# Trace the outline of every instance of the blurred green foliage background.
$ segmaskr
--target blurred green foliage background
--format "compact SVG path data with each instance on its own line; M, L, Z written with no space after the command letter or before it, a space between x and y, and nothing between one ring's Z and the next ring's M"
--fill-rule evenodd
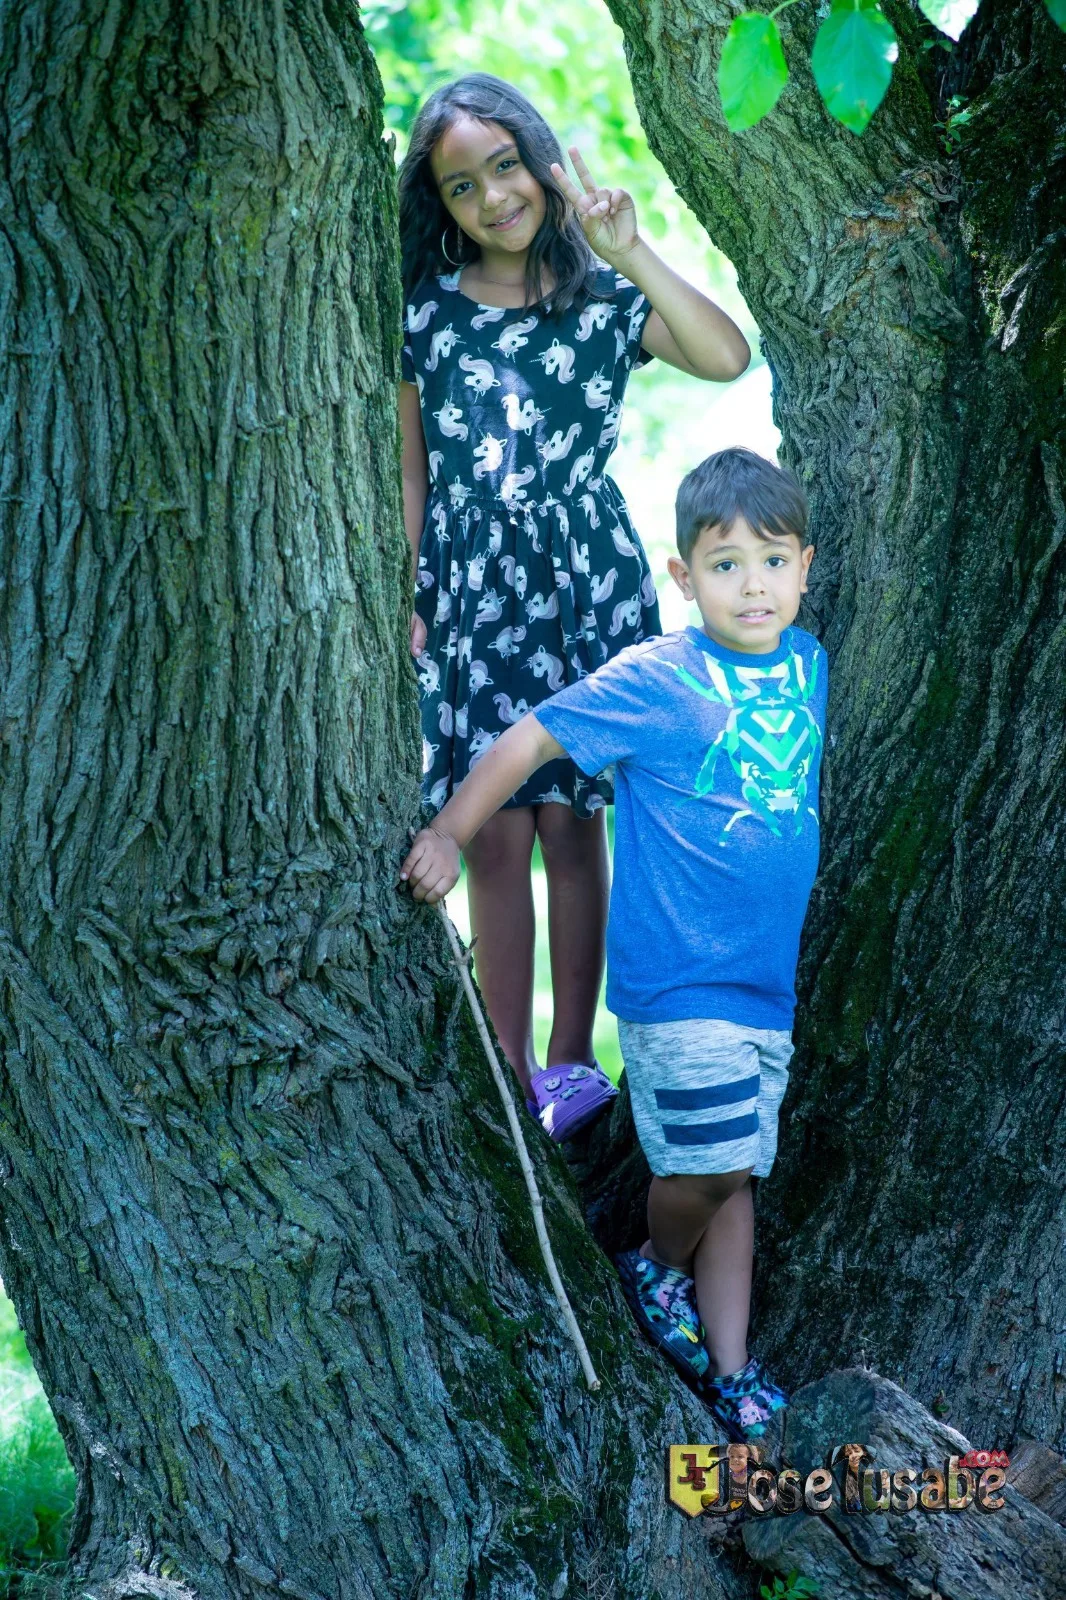
M418 105L434 87L469 70L486 70L515 82L542 111L565 147L576 143L598 181L627 188L635 199L641 231L669 263L722 304L744 329L754 352L750 372L731 386L706 385L652 361L630 381L626 417L611 469L631 508L659 584L664 628L674 628L691 619L684 602L665 576L665 561L673 543L673 497L679 477L706 454L730 444L746 444L772 457L778 438L771 419L769 374L758 353L758 336L727 260L713 247L647 147L633 101L620 34L600 0L369 0L361 14L384 81L386 126L395 133L398 160ZM0 1294L0 1596L31 1595L38 1575L63 1556L74 1487L73 1475L10 1305ZM550 1027L551 1001L546 939L538 942L535 1032L542 1061ZM601 1061L616 1078L620 1070L615 1024L601 1005L595 1038ZM546 926L546 885L538 859L533 886L541 930ZM469 936L462 883L448 905L461 932Z
M33 1579L54 1570L64 1556L75 1483L54 1419L35 1373L10 1302L0 1295L0 1586L6 1594L30 1594Z

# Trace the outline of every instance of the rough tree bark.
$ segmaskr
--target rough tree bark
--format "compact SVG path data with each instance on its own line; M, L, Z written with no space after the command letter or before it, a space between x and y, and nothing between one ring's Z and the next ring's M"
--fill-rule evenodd
M1066 1435L1066 1273L1063 1252L1063 1180L1066 1175L1066 813L1066 587L1064 487L1066 331L1066 40L1034 0L987 0L953 52L920 49L934 34L913 6L887 1L902 49L889 94L861 141L831 121L808 71L815 9L797 6L781 14L792 78L775 111L753 130L731 138L722 121L714 71L734 6L722 0L607 0L624 33L638 104L651 143L683 195L733 262L765 340L784 451L809 489L818 552L808 619L830 650L832 683L822 869L805 938L798 1057L779 1162L760 1197L761 1271L757 1297L760 1347L795 1381L850 1362L869 1362L989 1447L1027 1433L1062 1448ZM971 112L960 146L949 151L942 126L954 94Z
M0 686L0 1266L80 1479L72 1543L72 1589L95 1598L294 1597L629 1595L751 1593L664 1504L661 1443L706 1434L706 1419L636 1341L556 1151L536 1150L556 1247L605 1388L590 1398L548 1289L488 1072L469 1038L436 918L400 898L395 878L418 797L417 711L405 639L406 589L395 410L400 314L393 157L381 138L380 85L352 6L188 0L46 0L0 11Z

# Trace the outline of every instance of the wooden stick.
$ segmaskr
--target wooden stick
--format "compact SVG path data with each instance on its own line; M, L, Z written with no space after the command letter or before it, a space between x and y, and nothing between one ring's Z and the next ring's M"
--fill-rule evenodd
M575 1347L590 1390L595 1391L601 1387L556 1264L546 1228L542 1201L510 1089L497 1057L469 970L469 952L465 952L442 899L438 907L481 1041L501 1098L529 1195L538 1243L563 1318Z

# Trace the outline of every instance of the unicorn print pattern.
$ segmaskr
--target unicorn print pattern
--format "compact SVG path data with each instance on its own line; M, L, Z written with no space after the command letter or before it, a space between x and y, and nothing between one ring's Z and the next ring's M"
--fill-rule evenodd
M631 370L648 358L639 344L650 306L633 283L602 265L587 304L552 319L549 304L529 310L486 306L461 293L458 272L427 279L410 297L403 323L402 377L418 386L430 481L418 561L416 607L427 628L427 645L417 665L422 713L426 801L438 809L502 732L566 684L581 679L631 644L660 632L654 582L623 498L605 470L620 428L624 396ZM612 773L586 777L567 759L545 765L507 804L567 803L584 818L613 799Z

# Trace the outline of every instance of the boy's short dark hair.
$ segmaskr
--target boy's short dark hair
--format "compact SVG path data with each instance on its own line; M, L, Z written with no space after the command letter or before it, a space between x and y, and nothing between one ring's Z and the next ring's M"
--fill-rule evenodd
M719 451L705 458L682 479L675 502L678 552L686 563L702 529L719 524L726 533L740 515L760 537L796 535L802 545L806 543L808 508L805 495L791 469L779 467L751 450L737 447Z

